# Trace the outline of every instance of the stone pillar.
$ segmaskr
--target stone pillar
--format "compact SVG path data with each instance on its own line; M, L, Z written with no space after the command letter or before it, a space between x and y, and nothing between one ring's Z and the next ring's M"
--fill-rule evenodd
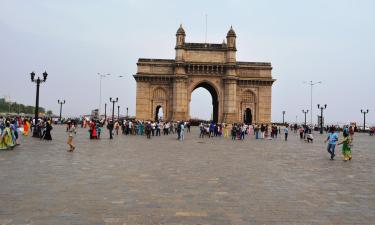
M225 123L231 123L238 122L237 119L236 99L237 89L237 79L234 77L225 77L227 78L223 78L224 82L224 113L224 117L223 119Z
M185 78L176 78L173 83L173 115L172 119L175 121L179 121L183 120L186 121L188 118L188 108L187 83L187 79Z
M258 123L270 123L271 121L271 104L272 98L271 94L272 90L272 86L259 86L259 90L258 93L259 97L258 110L257 114L258 116Z
M152 118L151 104L150 97L150 84L148 81L142 82L144 81L137 81L136 98L136 113L137 119L142 120L148 120Z

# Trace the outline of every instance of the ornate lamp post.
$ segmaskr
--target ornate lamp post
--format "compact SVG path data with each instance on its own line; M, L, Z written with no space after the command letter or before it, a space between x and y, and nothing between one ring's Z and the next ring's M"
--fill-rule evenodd
M320 106L320 104L317 105L318 109L322 110L321 111L320 122L320 134L323 134L323 110L327 108L327 104L323 105L325 106Z
M284 119L286 111L282 111L283 117L283 124L285 124L285 123Z
M61 124L62 112L62 105L66 103L66 101L65 100L59 101L61 100L58 100L58 104L60 104L60 111L59 120Z
M33 72L30 73L31 79L32 82L36 83L37 88L36 89L36 96L35 113L35 117L34 115L35 120L33 133L33 137L39 137L38 119L39 109L39 93L40 83L46 82L47 77L48 75L46 71L41 75L43 75L43 79L42 80L39 76L36 80L35 77L35 73Z
M304 113L304 120L305 118L304 122L305 127L306 125L306 114L310 111L308 110L302 110L302 113Z
M112 114L112 123L114 123L114 117L115 103L118 102L118 97L112 99L112 97L110 97L110 103L111 101L113 105Z
M369 112L368 108L367 110L362 110L361 108L361 112L364 116L363 129L364 132L365 130L366 118L366 114L370 113Z
M120 117L119 118L120 114L120 106L119 105L117 106L118 110L118 121Z
M128 107L126 107L126 116L128 119Z

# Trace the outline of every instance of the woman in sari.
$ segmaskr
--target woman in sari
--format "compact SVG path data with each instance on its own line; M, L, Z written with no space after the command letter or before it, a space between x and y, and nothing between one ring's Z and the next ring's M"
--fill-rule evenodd
M342 152L344 160L345 161L350 160L352 159L351 146L351 138L349 137L349 133L345 132L343 133L344 139L343 138L342 142L338 143L338 145L343 145L342 148Z
M46 140L52 140L51 131L53 129L51 125L51 121L49 121L47 120L45 125L46 125L45 129L45 133L44 138Z
M7 122L6 125L5 130L4 128L3 132L0 137L0 150L4 150L9 148L13 148L15 145L13 138L12 131L11 131L9 122Z
M24 129L23 134L24 136L28 136L29 134L30 123L29 122L26 118L25 120L24 123Z
M91 136L92 139L97 139L97 135L96 124L93 120L90 124Z

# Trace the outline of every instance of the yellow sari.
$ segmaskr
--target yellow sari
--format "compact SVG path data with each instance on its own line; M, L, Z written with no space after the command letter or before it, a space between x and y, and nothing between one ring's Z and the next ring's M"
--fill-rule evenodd
M6 127L3 132L3 133L0 138L0 149L2 150L10 148L15 146L15 144L12 137L12 133L10 128L8 127Z

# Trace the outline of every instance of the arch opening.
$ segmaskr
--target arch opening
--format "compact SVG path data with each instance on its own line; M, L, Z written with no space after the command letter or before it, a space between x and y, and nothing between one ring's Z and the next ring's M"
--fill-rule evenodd
M163 109L161 105L157 105L159 106L156 106L155 112L155 116L154 121L156 121L163 120L164 112L163 114Z
M216 123L218 122L219 118L219 105L218 94L216 90L212 85L207 82L202 82L195 86L191 93L191 96L195 90L199 88L202 88L206 90L210 93L212 101L212 109L210 119L211 120ZM205 107L199 110L204 110L208 108Z
M252 124L253 116L252 117L252 112L250 108L246 108L244 111L243 118L244 116L243 121L244 123L248 125Z

